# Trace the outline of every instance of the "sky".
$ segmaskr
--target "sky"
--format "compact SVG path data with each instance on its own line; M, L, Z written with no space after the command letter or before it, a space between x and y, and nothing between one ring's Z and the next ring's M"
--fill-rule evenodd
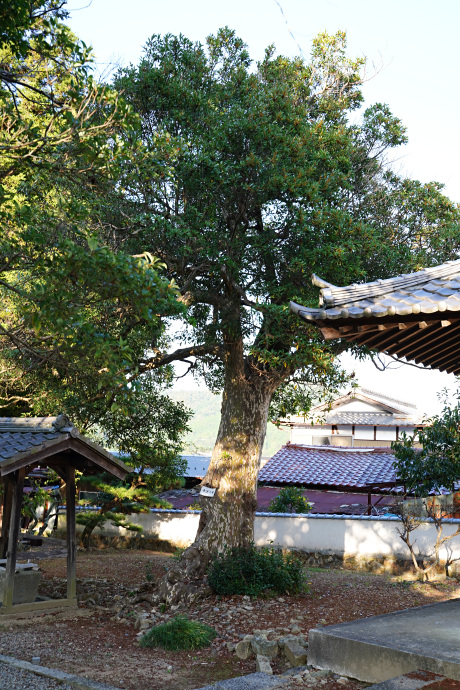
M222 26L230 26L248 45L253 60L262 59L266 45L275 44L278 54L309 56L312 39L320 32L334 33L339 30L347 31L349 56L367 58L366 80L363 86L366 107L376 102L386 103L407 127L408 145L399 150L393 164L398 173L426 182L434 180L445 184L445 193L456 202L460 202L460 141L458 130L460 108L458 30L460 19L460 3L456 0L297 0L232 0L228 3L211 0L94 0L88 5L86 1L69 0L67 7L71 11L70 26L80 39L94 48L99 72L109 70L115 63L120 65L137 64L146 40L154 34L181 33L193 40L202 42ZM456 388L456 382L453 376L406 366L379 373L372 363L358 364L346 356L343 363L349 371L355 368L360 385L416 403L423 412L431 415L440 409L436 393L445 387ZM180 388L193 387L193 382L181 379Z

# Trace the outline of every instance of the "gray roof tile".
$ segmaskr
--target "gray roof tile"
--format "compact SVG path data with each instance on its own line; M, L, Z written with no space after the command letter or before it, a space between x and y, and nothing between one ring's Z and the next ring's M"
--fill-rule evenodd
M373 483L395 482L394 461L394 455L390 452L380 449L376 450L360 451L341 450L324 446L310 447L295 445L285 445L263 467L259 476L259 481L283 483L298 483L310 486L332 486L351 489L364 489Z
M305 320L310 321L321 320L321 321L352 317L354 318L381 317L395 315L405 316L411 314L432 314L437 312L460 311L460 259L442 265L422 270L412 274L405 274L384 280L379 280L364 284L355 284L344 287L329 286L321 288L320 309L307 308L291 302L291 309ZM325 284L325 281L315 278L316 284Z

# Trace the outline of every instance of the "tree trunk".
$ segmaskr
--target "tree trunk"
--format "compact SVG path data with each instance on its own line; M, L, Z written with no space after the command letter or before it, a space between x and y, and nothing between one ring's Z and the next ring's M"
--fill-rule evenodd
M216 489L212 497L199 496L202 508L196 541L184 553L180 562L171 568L159 589L159 599L173 605L180 600L191 601L206 593L204 578L210 559L214 553L222 551L225 547L249 545L254 539L254 515L257 504L257 481L262 449L265 438L269 406L276 385L271 377L265 377L256 372L252 373L243 356L243 344L241 340L228 348L225 360L225 378L219 430L208 471L201 485Z

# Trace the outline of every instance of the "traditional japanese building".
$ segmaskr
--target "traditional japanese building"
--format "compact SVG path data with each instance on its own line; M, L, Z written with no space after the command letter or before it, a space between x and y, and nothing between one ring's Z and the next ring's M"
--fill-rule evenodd
M425 424L415 405L362 388L353 390L331 402L320 405L312 409L307 417L295 416L281 422L282 427L290 427L290 444L315 445L325 445L347 447L366 447L374 448L390 446L392 441L398 440L403 432L411 436Z

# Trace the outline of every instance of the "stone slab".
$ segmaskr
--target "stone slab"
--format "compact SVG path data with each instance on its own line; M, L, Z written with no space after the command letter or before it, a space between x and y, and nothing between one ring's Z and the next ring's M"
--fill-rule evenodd
M309 638L308 663L315 666L366 682L379 683L421 669L460 681L460 599L401 611L351 622L310 630Z
M407 675L396 677L375 685L368 687L367 690L420 690L426 686L444 679L445 677L429 673L429 677L425 681L419 676L422 674L414 674L420 677L411 677Z
M280 687L289 681L287 678L282 678L278 676L271 676L258 672L249 675L233 678L218 682L195 689L198 690L269 690Z
M73 674L69 674L62 671L27 662L10 656L0 655L0 662L10 665L16 668L35 673L37 675L50 678L67 684L79 690L120 690L119 688Z

